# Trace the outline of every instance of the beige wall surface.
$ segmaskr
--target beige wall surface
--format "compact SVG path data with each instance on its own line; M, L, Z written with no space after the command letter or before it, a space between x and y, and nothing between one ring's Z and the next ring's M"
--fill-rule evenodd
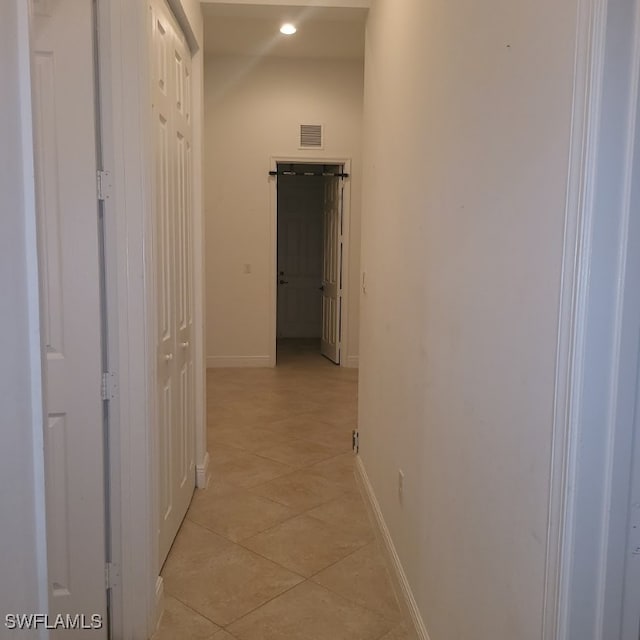
M273 211L271 180L268 175L272 157L313 158L348 158L352 160L350 238L350 301L348 311L348 356L352 358L358 354L361 154L361 135L363 80L362 62L346 60L331 61L308 59L221 57L208 56L205 60L205 168L204 173L206 229L207 361L210 367L227 361L266 366L273 338L271 324L272 262L275 241L271 222ZM325 142L323 151L299 151L299 124L324 124ZM246 265L250 265L251 273L244 273Z
M493 0L479 3L437 0L374 0L367 28L365 79L362 269L366 274L366 290L361 299L360 368L360 453L432 640L537 640L541 637L554 385L571 112L577 2ZM398 470L405 474L402 504L398 492Z

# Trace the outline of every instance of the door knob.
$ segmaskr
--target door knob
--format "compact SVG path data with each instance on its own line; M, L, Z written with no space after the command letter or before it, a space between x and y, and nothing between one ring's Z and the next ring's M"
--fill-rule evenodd
M279 282L279 284L288 284L288 281L287 281L280 279Z
M323 284L322 286L319 287L318 290L323 291L324 291L325 288Z
M165 355L165 361L169 362L173 360L173 354L171 353Z
M189 347L189 341L185 341L187 342L181 342L180 345L183 349L185 349Z

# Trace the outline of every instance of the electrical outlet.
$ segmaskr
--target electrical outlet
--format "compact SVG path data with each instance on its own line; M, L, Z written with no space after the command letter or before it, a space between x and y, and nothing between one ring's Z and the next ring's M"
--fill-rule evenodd
M400 469L398 471L398 498L400 503L402 504L403 500L404 486L405 476L404 472Z

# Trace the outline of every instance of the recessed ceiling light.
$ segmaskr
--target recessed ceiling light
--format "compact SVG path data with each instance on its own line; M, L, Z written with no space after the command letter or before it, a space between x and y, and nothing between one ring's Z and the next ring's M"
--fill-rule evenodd
M295 34L297 30L295 26L290 23L286 23L281 26L280 31L282 34L287 35L291 35Z

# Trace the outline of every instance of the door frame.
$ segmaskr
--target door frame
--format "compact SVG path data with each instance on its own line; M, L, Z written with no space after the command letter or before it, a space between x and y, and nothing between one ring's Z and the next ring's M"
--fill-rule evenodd
M105 169L110 172L110 185L104 205L108 351L109 369L112 384L109 412L111 546L111 628L113 638L148 638L155 630L163 604L163 585L158 566L158 447L156 429L156 310L152 196L153 150L150 113L151 105L150 21L148 3L125 0L96 0L98 13L98 45L101 125ZM202 184L203 76L202 19L199 4L178 0L167 0L187 39L192 54L193 158L193 212L194 334L196 465L196 487L205 487L209 477L209 460L206 443L206 413L204 351L204 229Z
M344 165L344 172L351 176L344 181L343 202L343 244L342 277L342 298L340 319L341 325L340 356L340 367L348 367L349 313L350 289L349 284L351 253L351 236L350 232L351 206L351 183L352 179L351 158L341 157L321 157L298 154L272 155L269 162L269 171L277 171L277 163L310 164L321 164ZM277 192L277 176L270 176L269 181L270 196L269 269L269 298L270 302L269 325L270 344L268 357L270 367L276 367L277 341L277 298L278 294L277 243L278 219Z
M640 235L632 225L632 177L640 175L640 159L632 149L640 124L638 82L640 67L640 0L578 0L575 76L559 325L551 459L547 554L544 591L543 640L573 640L577 638L604 638L620 640L620 603L625 567L621 565L620 540L625 540L629 524L627 506L632 458L628 451L629 425L636 411L638 372L638 321L640 317L640 292L629 272L640 263Z

